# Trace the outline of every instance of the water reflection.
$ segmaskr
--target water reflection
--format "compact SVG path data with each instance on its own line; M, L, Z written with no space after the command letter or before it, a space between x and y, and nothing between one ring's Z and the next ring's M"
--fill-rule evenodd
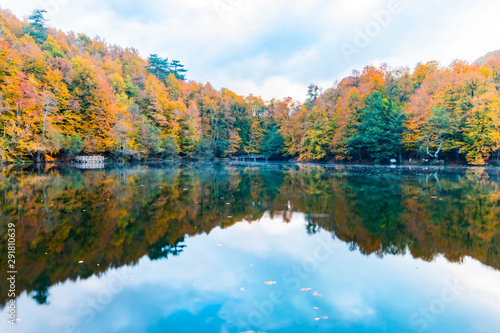
M429 262L442 256L450 262L460 263L469 256L495 269L500 268L500 193L498 169L466 169L453 171L416 169L411 170L305 166L231 166L207 164L188 164L176 166L138 166L125 168L115 167L104 170L83 170L49 167L44 170L5 168L0 171L0 231L2 237L0 262L4 268L7 239L6 224L13 220L17 227L17 266L18 272L17 295L25 291L39 304L51 303L50 287L65 281L84 280L127 265L137 265L145 255L152 261L180 256L183 260L187 237L210 233L216 227L227 228L241 221L257 221L267 216L290 223L298 213L306 220L306 226L303 232L311 237L325 231L347 244L350 250L365 254L410 256ZM7 284L1 284L0 303L3 307L7 300Z

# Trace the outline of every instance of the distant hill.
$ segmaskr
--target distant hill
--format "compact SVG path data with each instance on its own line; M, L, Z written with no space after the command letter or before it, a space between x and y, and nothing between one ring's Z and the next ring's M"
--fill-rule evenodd
M478 59L473 63L475 64L482 65L488 61L489 59L500 56L500 50L496 50L488 53L484 56Z

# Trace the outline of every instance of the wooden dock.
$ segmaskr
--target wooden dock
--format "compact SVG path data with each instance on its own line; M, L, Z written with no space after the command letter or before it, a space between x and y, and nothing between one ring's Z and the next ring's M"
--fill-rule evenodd
M253 162L261 161L265 160L266 162L267 163L269 159L269 156L265 155L245 155L241 156L238 156L238 160L242 161L244 162L248 160L251 161L253 160Z
M99 156L77 156L73 159L71 160L71 164L80 169L103 169L105 166L105 156L101 156L97 155Z

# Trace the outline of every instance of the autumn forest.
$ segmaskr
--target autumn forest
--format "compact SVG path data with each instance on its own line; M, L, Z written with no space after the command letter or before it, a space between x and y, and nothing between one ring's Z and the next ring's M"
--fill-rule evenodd
M500 57L493 53L471 64L458 60L445 67L436 62L420 63L414 69L368 66L324 90L312 83L308 88L308 98L301 103L290 98L266 101L256 96L240 96L228 89L217 90L208 83L204 84L191 80L181 61L155 55L143 59L137 50L109 44L99 38L73 32L66 33L48 26L43 10L35 10L26 20L20 20L7 10L1 10L0 18L0 161L18 163L66 160L79 154L100 155L122 160L165 159L206 159L258 154L271 158L304 161L366 162L384 164L394 159L401 163L409 160L476 165L494 164L500 162Z

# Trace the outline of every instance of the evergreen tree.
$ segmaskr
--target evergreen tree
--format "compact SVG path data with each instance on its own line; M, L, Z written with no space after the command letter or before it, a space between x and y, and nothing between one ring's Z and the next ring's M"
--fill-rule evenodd
M177 80L185 81L185 74L188 69L184 69L184 65L181 64L179 60L174 60L171 62L169 62L168 58L161 58L156 54L152 54L148 59L148 66L145 68L163 81L167 80L170 74L174 74Z
M46 24L47 20L44 16L47 12L46 10L35 9L32 13L28 18L29 24L30 24L28 33L35 38L35 41L40 44L41 44L47 39L48 35Z
M362 116L362 122L359 124L357 134L348 141L358 152L360 156L368 154L370 158L374 159L376 163L387 162L392 158L396 158L401 147L401 139L403 131L403 116L399 109L394 108L392 102L382 97L381 93L375 92L368 100Z
M173 60L170 65L171 69L170 68L171 73L173 73L178 80L180 80L184 81L186 79L185 77L185 73L189 70L185 69L184 70L184 65L181 64L179 60Z
M307 99L305 105L308 110L310 110L313 108L314 104L314 103L319 96L321 92L321 89L316 85L311 83L308 87L307 94Z
M279 131L276 126L272 126L267 132L261 145L261 151L265 154L271 157L282 157L283 155L284 143L284 139Z
M160 57L156 54L152 54L148 59L148 66L145 68L152 73L161 80L166 80L171 72L170 66L168 58L164 58L166 59Z

